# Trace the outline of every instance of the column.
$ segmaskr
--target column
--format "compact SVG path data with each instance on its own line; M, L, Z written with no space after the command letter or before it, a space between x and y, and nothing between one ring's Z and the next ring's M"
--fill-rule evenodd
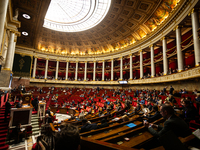
M102 64L102 81L104 81L104 76L105 72L104 74L105 68L105 61L103 59Z
M167 75L168 71L168 66L167 53L166 54L167 48L167 41L165 37L164 37L160 40L162 40L163 54L163 69L164 75Z
M8 5L9 0L0 0L0 46L1 48L4 33L4 28L6 16Z
M130 80L134 79L133 78L133 74L132 65L132 54L128 55L130 56Z
M113 81L113 72L114 60L112 58L111 63L111 81Z
M69 65L69 61L67 61L66 64L66 71L65 80L68 80L68 75Z
M84 77L84 81L88 80L87 79L87 61L85 61L85 68Z
M184 66L183 57L181 45L181 29L178 25L175 29L176 31L176 42L177 52L177 56L178 70L180 72L184 70Z
M195 66L199 66L200 58L200 45L198 36L198 32L197 31L199 27L198 19L198 15L196 11L195 11L193 7L191 14L192 26L193 37L194 45L195 62Z
M155 70L154 57L154 46L152 45L150 46L151 54L151 77L154 77L155 75Z
M59 64L59 60L57 60L56 67L56 71L55 80L59 79L58 78L58 74Z
M123 57L120 57L120 80L123 80Z
M46 59L45 71L45 75L44 79L47 79L48 67L48 61L50 60Z
M143 54L142 50L139 51L140 55L140 79L144 78L143 77Z
M78 61L76 61L76 66L75 77L75 81L77 81L78 71Z
M11 61L11 65L10 63L11 67L10 65L11 71L12 71L14 61L15 49L17 40L17 36L15 36L13 47L13 51Z
M14 52L13 47L14 43L14 39L15 33L12 31L10 31L10 36L9 41L7 54L5 63L4 70L11 70L10 66L11 68L11 63L13 63L12 60L13 54Z
M35 78L36 72L37 61L37 57L35 57L34 62L33 71L32 78Z
M93 76L93 81L95 81L96 73L96 61L94 61L94 65Z

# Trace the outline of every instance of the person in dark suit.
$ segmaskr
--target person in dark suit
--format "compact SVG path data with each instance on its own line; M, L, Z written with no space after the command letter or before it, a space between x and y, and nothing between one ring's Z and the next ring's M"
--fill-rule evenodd
M185 137L191 134L191 133L188 126L184 120L178 117L174 114L174 110L171 105L167 104L163 104L161 107L161 108L160 112L164 119L166 119L165 124L164 122L164 127L160 126L161 125L150 124L146 121L144 121L145 128L146 127L148 127L148 131L155 137L160 137L166 133L170 131L171 131L178 137ZM154 127L158 128L159 132L158 132L152 128Z
M51 108L49 106L47 110L46 111L46 115L47 113L50 117L51 115Z
M22 108L22 100L21 100L17 103L16 108Z
M46 124L53 123L53 122L50 116L48 115L50 114L46 114L45 121Z
M182 117L185 121L185 122L189 124L189 123L191 120L195 120L195 117L198 116L198 113L196 108L192 105L191 104L189 100L183 100L183 105L184 109L183 107L183 113Z
M101 124L97 126L100 128L108 127L109 125L104 117L101 121Z
M95 124L92 124L88 123L87 119L84 118L82 121L82 125L83 125L81 128L80 133L87 132L91 130L99 129L98 128L97 124L93 123Z
M32 102L32 104L36 111L38 110L39 97L38 95Z
M148 100L147 107L151 112L153 108L153 106L152 106L150 101L149 102Z
M173 95L174 88L171 86L170 87L169 93L172 95Z
M11 106L10 101L12 100L10 99L9 98L5 105L5 117L4 121L6 122L7 121L7 117L10 112Z
M154 105L156 106L153 106L153 112L155 112L155 114L153 115L146 116L146 118L148 118L151 122L156 120L162 117L159 111L158 110L158 106Z

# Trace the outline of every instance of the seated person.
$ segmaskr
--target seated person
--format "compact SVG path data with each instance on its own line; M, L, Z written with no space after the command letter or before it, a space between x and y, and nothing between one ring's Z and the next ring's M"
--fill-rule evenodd
M126 115L122 116L123 123L124 122L129 121L129 117Z
M25 132L26 132L25 128L23 128L21 127L21 123L20 123L12 130L11 137L15 137L15 143L22 142L22 138L25 137Z
M144 106L143 104L142 112L147 115L150 111L145 104Z
M151 124L146 121L144 121L145 128L146 127L148 127L149 132L155 137L159 137L163 135L169 131L171 131L178 137L185 137L191 134L190 130L188 126L184 120L178 117L174 114L174 110L172 106L168 104L163 104L161 107L160 112L163 118L166 119L166 120L163 127L159 125ZM153 129L153 127L154 127L158 128L159 132Z
M75 126L70 124L61 124L60 131L55 134L55 150L63 150L61 149L66 148L68 150L80 150L80 139L78 127Z
M143 99L140 101L140 104L143 104L141 105L145 104L145 100Z
M97 126L100 128L108 127L110 125L106 122L108 121L104 118L101 120L101 124Z
M22 100L21 100L17 103L16 108L22 108Z
M175 102L176 104L176 101L174 97L170 94L169 95L165 100L166 101L172 103L174 105Z
M162 117L159 111L158 110L158 106L154 105L156 106L153 106L153 109L154 115L145 115L145 117L149 119L151 121L157 120L158 119Z
M93 123L95 124L91 124L87 121L88 120L84 118L82 121L82 125L83 125L81 128L80 133L87 132L91 130L93 130L98 129L98 128L97 124Z
M195 117L198 116L198 113L196 109L193 105L191 105L190 101L186 100L183 100L183 108L184 106L183 111L182 117L186 122L187 124L188 122L188 125L191 120L195 120Z
M53 122L50 116L48 115L50 114L46 114L45 121L46 124L53 123Z

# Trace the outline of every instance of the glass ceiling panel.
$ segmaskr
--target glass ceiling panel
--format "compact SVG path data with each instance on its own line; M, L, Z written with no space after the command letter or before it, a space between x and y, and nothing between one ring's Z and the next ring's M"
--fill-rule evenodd
M112 0L51 0L51 2L47 11L44 21L43 27L45 27L54 30L66 32L77 32L86 30L91 28L95 26L103 20L107 13L110 7L111 1Z

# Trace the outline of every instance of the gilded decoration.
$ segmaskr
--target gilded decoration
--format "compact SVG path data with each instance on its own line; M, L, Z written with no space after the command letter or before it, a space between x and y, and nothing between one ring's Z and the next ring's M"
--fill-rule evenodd
M97 28L99 29L87 31L86 33L73 33L65 33L59 34L59 39L56 39L56 36L49 38L47 33L49 32L48 29L44 29L41 33L40 38L37 44L37 49L40 51L46 52L54 54L70 56L71 55L75 55L79 56L84 55L94 55L114 52L125 48L136 43L140 40L146 37L150 33L157 29L157 27L163 23L170 15L173 12L177 5L181 0L161 0L161 1L147 21L143 22L139 27L135 23L131 21L127 21L125 25L119 28L117 22L115 22L109 27L113 26L109 30L111 33L114 28L118 30L114 33L108 35L106 31L100 29L107 27L107 21L101 24L101 26ZM154 5L150 3L143 3L142 1L138 9L143 9L141 10L148 11ZM137 14L137 12L130 17L136 20L141 20L145 16L142 14ZM104 35L104 41L102 38L97 40L96 37L101 37L98 35ZM110 19L115 19L116 14L107 16L112 18ZM132 26L133 27L137 26L137 30L131 30ZM70 35L71 37L66 38L61 35ZM131 13L127 10L125 14L129 15ZM145 26L148 30L141 28L141 26ZM93 34L92 33L100 30L99 34L98 32ZM134 37L133 35L138 35L138 37ZM54 35L58 33L54 31ZM119 22L120 16L118 20ZM69 41L64 40L66 39ZM129 33L129 35L126 34ZM113 39L114 36L114 41Z

